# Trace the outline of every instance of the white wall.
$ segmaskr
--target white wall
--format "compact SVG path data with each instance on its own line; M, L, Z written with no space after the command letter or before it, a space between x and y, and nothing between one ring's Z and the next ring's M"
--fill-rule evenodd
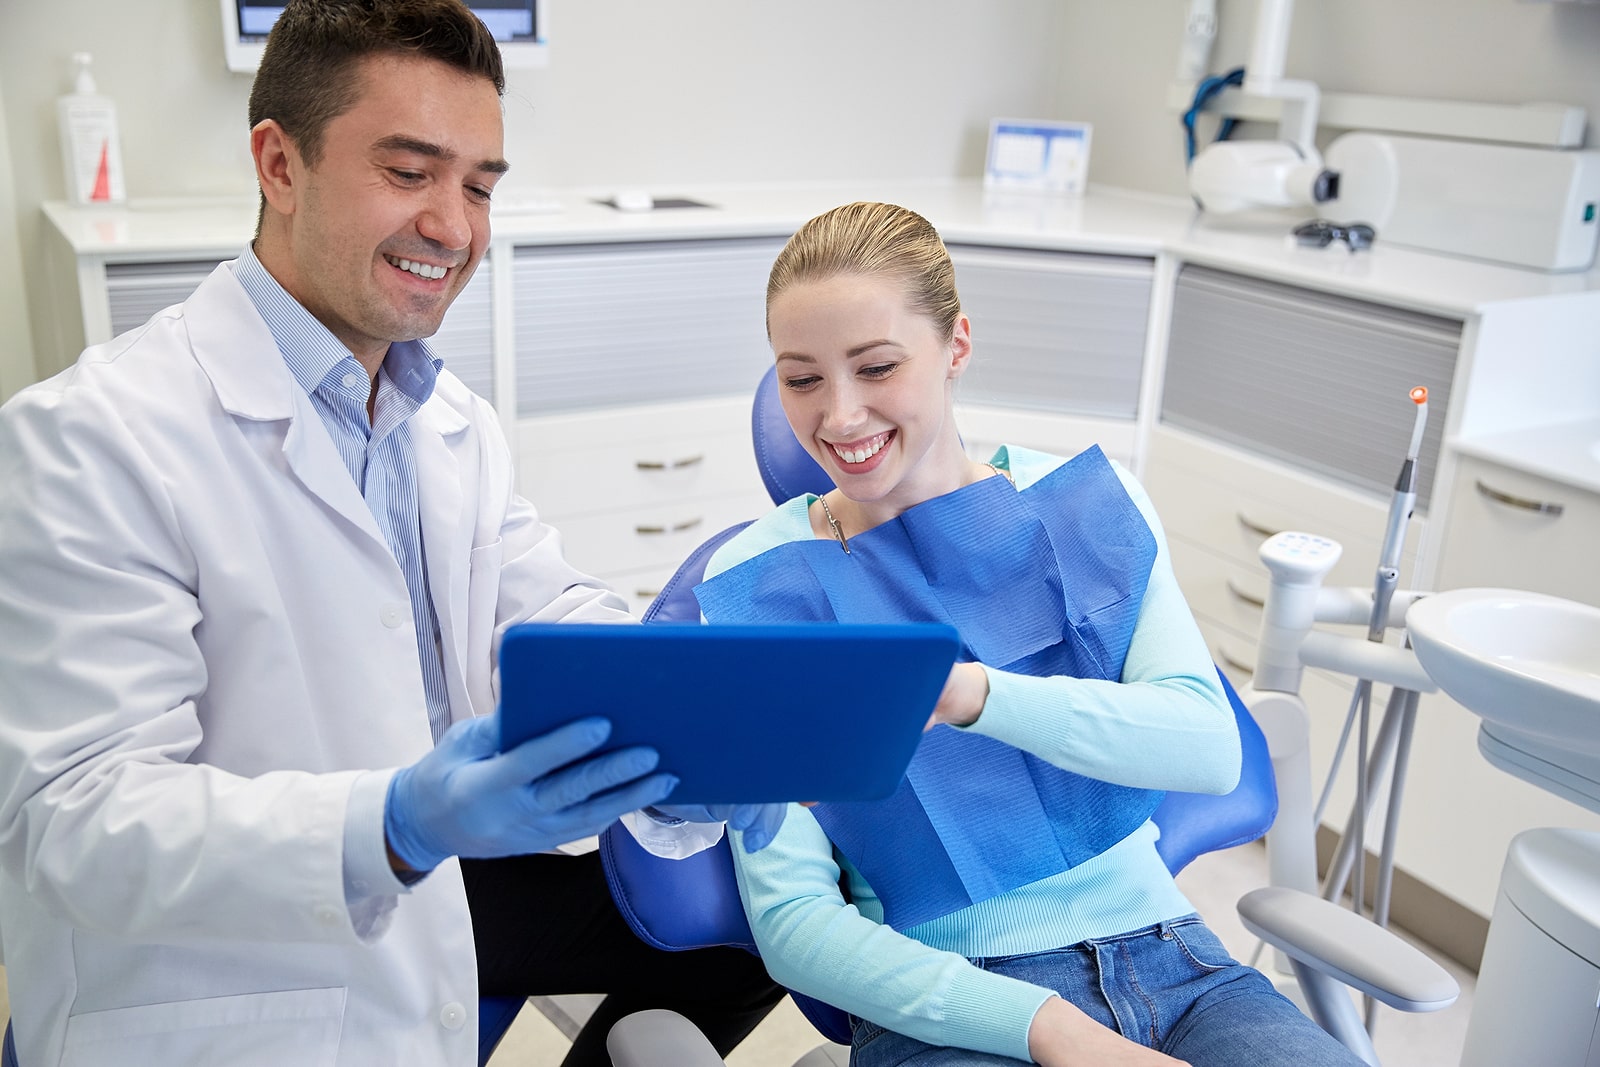
M36 378L33 344L24 295L20 285L0 285L0 402ZM0 277L19 279L25 277L16 220L17 216L11 158L4 107L4 94L0 91Z
M1600 145L1600 6L1515 0L1301 0L1295 6L1285 74L1313 81L1325 92L1348 92L1514 104L1550 100L1586 107L1591 117L1587 145ZM1094 122L1090 181L1173 195L1184 193L1183 149L1179 117L1165 107L1165 93L1175 74L1187 0L1088 0L1063 5L1061 95L1058 109L1065 117ZM1257 0L1218 0L1219 31L1210 68L1218 73L1244 64L1249 57Z
M999 114L1046 115L1059 90L1055 50L1064 10L1055 0L807 0L778 4L749 0L551 0L551 63L546 70L509 72L506 106L510 190L548 186L617 186L842 178L948 177L979 172L990 118ZM250 77L225 71L217 0L53 0L47 3L0 3L0 91L10 125L18 231L25 262L43 250L39 202L65 195L52 100L64 90L70 52L93 52L99 90L118 102L129 197L254 194L245 123ZM37 324L49 313L42 282L31 281L28 301ZM44 368L72 355L50 352L38 360Z
M650 186L731 181L977 176L989 119L998 115L1084 119L1096 124L1090 174L1094 182L1176 195L1184 191L1178 118L1165 107L1187 0L811 0L778 4L755 0L551 0L552 60L548 70L511 72L506 107L511 191L544 186ZM55 0L47 4L0 0L0 101L10 136L12 204L0 196L0 215L15 219L22 263L39 262L42 249L39 203L64 193L53 109L73 50L93 51L101 87L120 103L129 193L133 197L252 194L244 124L249 78L223 69L217 0ZM1327 91L1370 92L1498 102L1555 100L1583 105L1600 117L1600 6L1511 0L1302 0L1296 7L1287 73L1317 81ZM1214 70L1241 64L1248 55L1256 0L1220 0ZM24 271L41 372L72 356L45 351L47 303L38 275ZM0 219L0 267L5 266L7 223Z

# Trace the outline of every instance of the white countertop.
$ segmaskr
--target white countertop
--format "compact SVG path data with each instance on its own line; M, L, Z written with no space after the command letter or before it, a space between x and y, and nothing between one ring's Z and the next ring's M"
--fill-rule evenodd
M1600 290L1600 268L1581 273L1554 274L1387 246L1381 238L1372 250L1352 254L1340 243L1321 249L1301 248L1285 233L1285 224L1203 219L1187 200L1095 187L1081 198L1022 193L986 194L976 179L792 185L770 184L649 190L656 198L688 197L715 205L708 208L670 208L628 213L595 202L610 190L552 190L537 199L513 195L492 216L496 241L528 245L787 235L813 215L850 199L878 199L904 204L926 215L951 242L1139 256L1169 255L1175 259L1445 316L1467 319L1490 303ZM46 216L76 254L114 260L233 255L255 230L255 200L208 200L149 200L116 207L76 207L55 201L44 204ZM518 212L519 203L540 209Z
M1568 485L1600 494L1600 419L1585 419L1576 421L1478 437L1454 439L1451 444L1461 453L1529 472Z

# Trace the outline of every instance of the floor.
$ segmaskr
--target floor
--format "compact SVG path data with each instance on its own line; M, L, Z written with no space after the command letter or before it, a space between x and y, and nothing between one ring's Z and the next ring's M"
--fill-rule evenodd
M1451 961L1440 959L1462 985L1461 999L1449 1009L1426 1015L1409 1015L1382 1008L1374 1042L1385 1067L1452 1067L1460 1059L1476 976ZM1266 855L1259 843L1201 857L1178 877L1181 887L1237 958L1248 959L1257 944L1238 921L1233 904L1242 893L1266 883ZM595 998L564 997L543 1001L540 1010L524 1009L491 1060L490 1067L558 1067L569 1041L561 1026L571 1027L591 1009ZM787 998L728 1059L728 1067L786 1067L822 1042L816 1033ZM4 971L0 968L0 1009L6 1009Z
M1439 959L1462 986L1461 998L1452 1007L1432 1014L1414 1015L1381 1008L1375 1031L1375 1045L1385 1067L1452 1067L1460 1060L1476 975L1448 959ZM1258 843L1200 857L1179 876L1178 883L1237 959L1248 959L1258 944L1237 919L1234 902L1248 890L1267 884L1265 849ZM538 1011L524 1009L492 1059L489 1067L559 1067L567 1042L560 1025L571 1026L574 1019L584 1017L592 1002L586 998L553 998ZM787 998L728 1059L729 1067L786 1067L820 1043L820 1038Z

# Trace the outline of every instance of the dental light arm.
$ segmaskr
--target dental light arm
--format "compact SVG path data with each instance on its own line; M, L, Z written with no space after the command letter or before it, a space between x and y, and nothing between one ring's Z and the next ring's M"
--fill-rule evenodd
M1376 642L1382 641L1387 622L1389 605L1398 583L1399 567L1407 525L1413 513L1416 499L1416 467L1426 423L1428 390L1419 386L1412 389L1409 395L1417 410L1410 444L1392 496L1384 542L1375 577L1375 592L1367 639Z

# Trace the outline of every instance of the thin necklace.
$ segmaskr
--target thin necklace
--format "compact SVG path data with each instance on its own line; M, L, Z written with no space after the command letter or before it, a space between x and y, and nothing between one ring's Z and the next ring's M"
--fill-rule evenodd
M818 495L818 501L822 507L826 521L833 536L839 543L846 554L850 553L849 544L840 524L831 511L825 495ZM994 474L1004 477L1008 482L1012 480L1010 473L1001 469L990 463L985 463Z
M817 497L822 507L828 525L834 537L840 544L846 554L850 553L848 542L839 523L833 515L824 495Z

